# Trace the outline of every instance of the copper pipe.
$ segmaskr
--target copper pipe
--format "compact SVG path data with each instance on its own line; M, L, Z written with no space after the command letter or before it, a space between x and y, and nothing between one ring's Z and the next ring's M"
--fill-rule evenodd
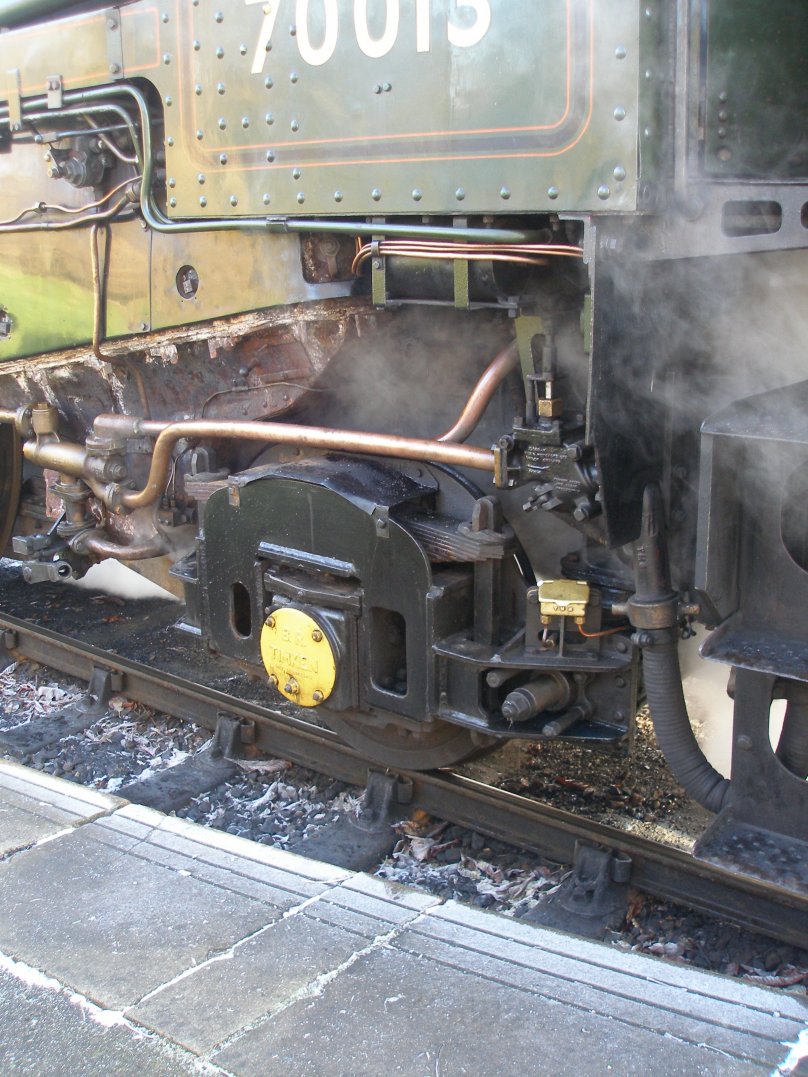
M141 491L126 491L121 498L122 505L131 510L151 505L161 496L167 480L174 446L181 439L228 438L274 444L286 444L315 449L339 451L441 463L491 472L495 471L495 457L493 451L417 438L288 424L251 422L194 420L173 423L165 427L156 440L147 483Z
M75 477L83 477L87 458L86 449L81 445L69 442L29 440L23 443L23 454L27 460L45 469L49 469Z
M76 544L78 553L90 553L102 558L114 558L120 561L131 561L145 559L160 556L168 552L168 544L157 536L152 540L124 545L119 544L100 537L99 533L88 533L80 536Z
M508 374L518 366L519 360L518 345L513 342L502 349L486 369L474 388L461 414L453 426L437 439L440 443L453 442L464 442L476 428L493 396Z

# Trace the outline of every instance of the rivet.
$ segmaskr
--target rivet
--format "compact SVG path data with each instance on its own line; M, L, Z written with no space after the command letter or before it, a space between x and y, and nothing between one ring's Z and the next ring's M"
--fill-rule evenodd
M194 91L197 96L201 95L203 91L203 88L201 84L196 84L194 88Z
M372 260L372 265L373 269L378 270L382 269L382 261L379 257Z
M201 207L205 207L207 204L207 200L205 196L201 196L199 199L199 203Z
M610 191L609 187L605 185L600 185L597 191L597 195L599 199L603 200L607 200L610 196Z
M110 74L115 75L119 74L121 70L120 65L116 63L112 63L109 67Z
M224 49L220 46L215 50L215 54L218 59L222 59L224 56Z
M194 51L200 51L201 47L201 43L199 39L194 39L193 44L192 42Z
M300 125L298 120L294 119L290 122L290 127L293 132L298 132Z
M301 191L302 192L298 192L297 197L297 202L302 205L305 201L305 193Z
M197 129L196 134L196 139L201 141L204 137L204 133L202 129Z
M559 188L552 186L548 189L547 194L550 199L554 200L558 198L560 193Z
M726 103L728 100L728 93L725 91L721 91L718 96L718 100L722 103Z
M626 116L626 112L625 108L619 106L614 109L613 116L616 121L620 121L624 120Z
M376 84L374 85L373 92L378 95L382 93L382 88L381 84Z
M721 109L718 114L718 120L721 122L726 122L729 117L728 111Z
M646 7L644 12L645 18L649 20L652 19L653 15L652 10L648 7Z
M246 55L247 51L247 47L246 45L242 43L239 47L239 51L242 56Z
M244 129L248 128L250 125L250 121L248 117L243 117L241 121L241 124Z
M164 12L161 17L162 23L167 24L170 18L168 13ZM114 29L115 27L114 25L109 28ZM110 22L114 22L111 19Z
M500 196L503 200L507 200L511 198L511 193L508 188L503 186L500 191Z
M616 59L621 60L625 59L627 54L627 49L621 45L615 48L615 55Z
M723 127L719 127L717 130L717 136L722 139L726 138L727 134L727 130Z
M388 82L384 83L383 88L384 92L391 92L392 90L392 84Z
M275 156L274 151L268 150L266 153L266 160L271 163L275 161Z
M175 179L174 177L170 177L167 182L168 183L168 187L173 189L175 187L176 183Z
M217 91L219 95L224 95L226 91L225 85L222 81L217 84Z
M222 23L224 18L223 12L217 11L214 16L216 23Z
M422 200L422 191L416 187L412 192L412 197L415 202Z
M461 201L465 200L466 194L464 188L458 188L455 192L455 196L456 200Z
M298 82L299 76L297 72L292 71L290 74L290 82L294 84Z
M231 195L229 201L231 206L235 207L238 203L238 199L236 195Z
M371 192L371 196L374 201L378 201L382 198L382 193L380 189L374 188Z
M117 30L118 26L117 20L113 17L109 17L107 21L107 26L109 30ZM167 21L167 17L163 16L164 21Z
M173 98L169 95L165 97L165 105L170 108L173 103Z
M264 82L265 88L269 90L273 88L274 83L272 77L267 77Z
M653 130L649 127L645 127L643 131L643 135L646 139L650 139L653 134Z
M626 179L626 170L621 166L616 166L613 172L614 179L620 182Z
M269 194L264 192L262 200L265 205L269 205L271 200Z
M289 28L290 37L291 36L296 36L296 26L292 23Z
M205 174L201 173L200 172L197 176L197 182L202 186L205 182Z
M314 629L312 632L312 639L314 642L318 642L322 641L323 637L322 632L318 629Z
M166 139L167 146L172 147L173 147L175 141L173 136L168 136Z
M648 81L652 80L653 76L653 73L651 69L646 69L644 73L644 78Z
M171 62L171 53L164 53L162 59L164 65L169 65Z
M753 745L752 740L749 736L741 734L743 735L738 736L736 740L736 744L738 748L744 751L748 751L752 749Z
M218 120L218 126L220 130L225 130L227 125L226 117L220 117Z
M267 113L265 116L265 123L268 125L272 125L274 122L274 117L272 113Z
M301 170L298 168L294 168L292 174L292 178L296 180L300 178L301 174Z
M219 161L221 165L226 165L228 160L227 154L222 152L219 156Z
M172 196L169 200L169 204L171 208L175 208L177 203L176 197Z
M334 202L340 203L343 199L343 193L338 190L334 192Z
M727 146L723 146L718 149L717 154L718 158L723 162L729 161L732 157L732 152Z

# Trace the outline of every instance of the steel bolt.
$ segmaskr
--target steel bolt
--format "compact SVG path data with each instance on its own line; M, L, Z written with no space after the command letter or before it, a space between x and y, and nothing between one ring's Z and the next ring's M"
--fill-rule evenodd
M284 690L286 693L294 695L299 694L299 686L295 683L291 682L287 682L284 687Z
M323 701L324 697L323 691L315 690L312 694L312 698L315 702L319 703Z
M320 630L316 629L312 631L312 638L314 642L321 642L323 638L323 634Z
M271 629L275 627L275 620L273 616L269 616L266 622L266 626Z
M273 674L269 674L269 683L272 688L277 688L278 684L278 677Z
M110 74L115 75L119 74L121 70L120 64L115 63L109 64L109 70Z

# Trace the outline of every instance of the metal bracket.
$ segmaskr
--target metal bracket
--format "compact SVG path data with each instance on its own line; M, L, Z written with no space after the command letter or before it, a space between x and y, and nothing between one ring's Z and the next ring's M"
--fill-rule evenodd
M112 8L105 11L108 67L109 73L114 79L120 79L124 77L123 49L120 22L120 13L118 9Z
M63 107L63 80L61 75L56 74L46 76L47 109L59 109Z
M536 907L525 919L596 938L602 937L606 930L618 928L625 918L632 862L628 855L609 849L605 849L576 842L574 856L573 871L548 901Z
M93 667L86 694L77 704L77 708L82 714L92 716L102 716L106 711L111 694L122 691L124 684L124 673L98 667Z
M22 127L22 106L21 73L19 68L12 68L7 72L8 78L8 104L10 129L13 131L19 131Z
M242 740L241 722L238 718L219 712L210 750L211 757L217 759L234 760L241 756L240 747Z

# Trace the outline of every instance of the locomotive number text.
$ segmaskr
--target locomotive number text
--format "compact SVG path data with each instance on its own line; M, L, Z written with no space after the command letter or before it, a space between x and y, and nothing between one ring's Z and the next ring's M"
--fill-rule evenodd
M309 32L309 0L294 0L295 36L301 59L312 66L324 65L334 54L341 29L337 0L316 0L322 5L324 17L324 32L320 41L313 42ZM353 0L353 29L357 43L364 54L372 58L382 58L394 48L399 35L402 0L384 0L386 7L384 28L380 36L372 37L368 24L368 0ZM490 0L458 0L454 9L470 9L471 20L466 19L462 26L447 13L447 37L450 44L460 48L469 48L480 42L489 30L492 16ZM263 3L264 18L257 43L251 70L254 75L262 72L280 8L285 5L291 9L293 0L246 0L247 5ZM404 0L405 11L414 10L414 37L416 52L425 53L431 49L431 0Z

